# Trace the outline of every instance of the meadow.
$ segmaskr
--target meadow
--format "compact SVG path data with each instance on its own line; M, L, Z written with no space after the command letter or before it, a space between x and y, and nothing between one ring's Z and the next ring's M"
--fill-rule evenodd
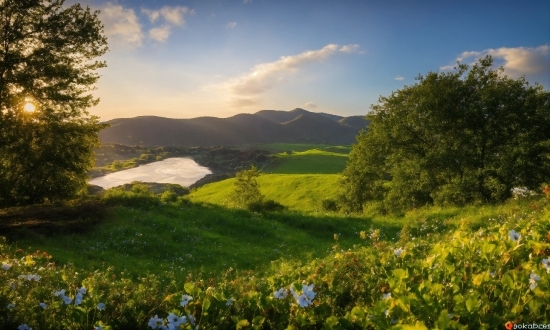
M339 176L337 169L345 163L346 154L309 145L310 149L280 154L281 161L258 179L261 193L287 207L285 211L257 213L235 208L231 203L232 179L209 184L195 190L189 195L169 201L141 187L128 191L113 190L95 201L104 208L104 215L100 220L81 217L78 230L69 229L46 233L32 228L9 228L7 241L0 242L0 323L9 329L25 325L34 329L109 329L196 329L428 329L502 328L507 321L516 322L549 323L550 310L546 302L550 300L550 193L515 199L501 205L419 208L400 216L382 216L373 212L349 215L323 210L319 201L325 198L334 198ZM10 213L26 213L26 208L14 210L0 210L0 217Z

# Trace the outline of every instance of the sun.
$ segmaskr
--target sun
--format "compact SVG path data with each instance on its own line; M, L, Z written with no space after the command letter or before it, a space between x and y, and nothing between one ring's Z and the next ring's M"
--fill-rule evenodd
M23 109L28 112L34 112L35 110L35 105L29 102L28 102L24 105Z

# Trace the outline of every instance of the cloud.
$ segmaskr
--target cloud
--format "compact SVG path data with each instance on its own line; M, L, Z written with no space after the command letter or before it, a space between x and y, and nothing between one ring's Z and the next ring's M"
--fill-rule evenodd
M133 46L141 46L143 37L138 18L133 9L125 9L120 5L116 5L108 2L101 9L101 20L105 27L105 32L111 42L112 40Z
M492 56L495 60L503 62L502 66L504 67L505 73L513 77L519 77L523 75L540 74L550 74L550 46L544 45L535 48L523 47L509 48L503 47L496 49L487 49L480 52L474 51L467 51L458 56L456 60L460 62L467 62L468 59L471 59L470 63L464 63L472 65L481 58L487 55ZM440 66L440 70L451 70L457 65Z
M226 26L224 27L227 29L232 29L236 27L237 23L235 22L228 22Z
M150 29L149 32L149 37L154 40L160 42L165 42L168 38L170 34L170 26L166 25L164 26Z
M401 76L398 76L394 79L400 81L401 81L405 79L405 78Z
M339 50L340 52L349 53L364 53L363 51L359 51L360 46L358 44L354 44L352 45L346 45L340 48Z
M173 25L179 26L185 25L184 14L191 13L193 11L189 11L188 7L182 6L178 6L172 7L168 6L164 6L159 10L151 10L142 8L142 12L148 16L151 23L155 23L161 16L165 21L165 22Z
M317 50L310 50L296 55L284 56L275 61L256 65L247 73L216 86L216 88L228 94L234 99L233 104L235 106L255 105L260 103L258 98L265 93L277 86L286 82L286 77L297 72L303 67L311 63L322 61L335 54L342 49L357 49L358 46L351 45L340 47L335 44L329 44L322 48Z
M303 106L306 108L317 108L317 105L312 102L308 102Z

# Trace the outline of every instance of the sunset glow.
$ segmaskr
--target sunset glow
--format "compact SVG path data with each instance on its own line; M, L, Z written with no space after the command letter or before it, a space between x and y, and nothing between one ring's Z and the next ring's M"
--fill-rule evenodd
M29 102L28 102L24 105L23 109L27 112L34 112L36 108L35 105Z

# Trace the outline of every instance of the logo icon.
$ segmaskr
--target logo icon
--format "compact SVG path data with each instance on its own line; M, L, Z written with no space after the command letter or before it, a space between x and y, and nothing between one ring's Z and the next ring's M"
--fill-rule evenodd
M509 321L505 324L506 329L508 330L512 330L514 326L514 323L513 323Z

